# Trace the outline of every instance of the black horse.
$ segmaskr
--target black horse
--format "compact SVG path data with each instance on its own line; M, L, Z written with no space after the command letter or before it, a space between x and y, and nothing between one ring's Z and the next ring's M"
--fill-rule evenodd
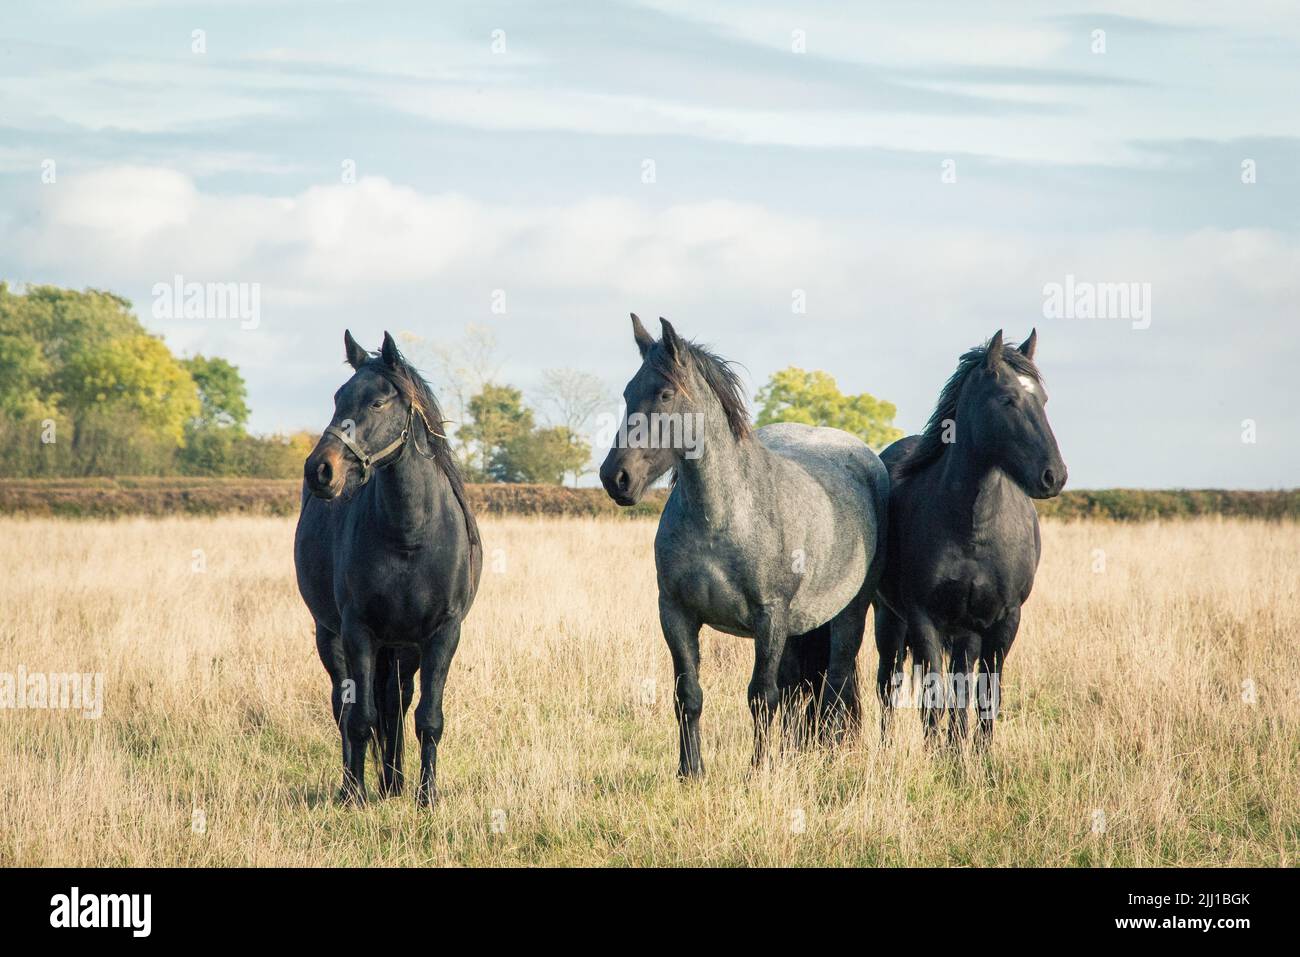
M421 774L417 796L424 805L434 802L437 748L443 733L443 690L463 621L474 600L481 572L482 550L477 524L466 502L463 483L445 437L440 432L443 419L429 386L402 356L388 332L377 356L369 354L346 332L346 358L356 372L334 395L335 415L306 462L302 505L295 538L295 561L299 590L316 622L317 649L332 682L332 711L341 731L344 772L341 799L365 802L364 766L367 743L375 743L382 754L380 794L396 794L402 791L402 729L417 668L421 679L421 699L416 711L416 731L420 742Z
M998 709L1002 666L1017 633L1022 605L1030 594L1042 546L1033 499L1057 496L1066 482L1066 468L1044 411L1047 397L1035 362L1036 330L1019 347L1004 345L1001 330L987 344L967 351L946 385L922 435L901 438L882 453L892 478L888 531L888 559L876 606L875 629L880 660L876 684L882 705L882 732L887 730L908 650L912 653L922 720L927 739L934 738L941 709L950 711L949 740L957 744L967 736L967 701L978 700L981 744L989 743ZM951 656L950 670L942 669L945 653ZM980 675L972 681L972 667L978 662Z

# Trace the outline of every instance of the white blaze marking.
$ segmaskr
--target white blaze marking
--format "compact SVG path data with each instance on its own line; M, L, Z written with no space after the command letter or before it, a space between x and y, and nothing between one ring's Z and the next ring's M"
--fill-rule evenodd
M1022 375L1018 377L1020 383L1025 390L1026 391L1032 394L1036 391L1035 383L1030 377Z

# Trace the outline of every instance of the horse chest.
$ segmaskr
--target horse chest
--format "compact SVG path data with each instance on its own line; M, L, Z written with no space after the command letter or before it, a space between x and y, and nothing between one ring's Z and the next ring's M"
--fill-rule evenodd
M933 620L938 624L956 628L986 629L1006 614L1009 609L1020 604L1025 580L1032 581L1032 568L1026 571L1018 557L998 551L969 548L946 550L931 572L931 584L923 604Z
M696 547L690 550L676 549L666 550L657 557L660 573L661 590L672 600L712 627L733 635L750 636L754 614L753 604L746 593L737 583L752 580L754 571L747 568L743 557L726 548L715 544L697 543Z
M351 565L346 576L347 604L358 612L360 618L382 644L410 644L420 642L446 613L446 596L443 590L429 587L437 579L425 550L394 550L385 554L382 559Z

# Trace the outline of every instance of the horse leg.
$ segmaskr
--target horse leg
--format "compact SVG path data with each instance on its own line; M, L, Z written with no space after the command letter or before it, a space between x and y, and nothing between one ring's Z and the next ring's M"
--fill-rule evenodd
M920 709L923 732L927 744L933 743L937 734L940 711L946 702L946 692L943 671L943 658L941 638L939 632L924 614L917 613L907 621L907 639L913 653L913 673L920 683Z
M345 651L340 635L317 623L316 632L316 642L319 656L331 680L331 701L333 718L342 743L342 761L345 769L349 766L351 758L351 746L345 723L346 716L349 705L345 700L345 683L349 676ZM345 782L339 793L340 798L346 797L346 769Z
M387 798L391 784L391 736L395 722L394 715L397 709L397 677L395 665L396 648L379 648L375 655L374 690L377 717L375 738L378 744L379 770L379 795Z
M828 741L835 744L841 743L847 733L856 732L860 726L861 712L857 680L857 659L864 633L869 596L864 592L830 622L830 651L825 690L821 706L821 724Z
M971 632L956 636L953 643L950 680L946 686L947 697L946 702L949 713L948 742L951 747L959 747L967 738L968 716L967 707L973 689L972 674L973 666L982 649L982 643L979 635Z
M793 637L787 643L778 670L779 709L782 716L782 745L798 748L804 745L808 731L800 716L805 706L805 691L804 666L798 648L802 642L811 638L811 633L806 636Z
M437 751L444 729L443 699L446 677L460 637L461 624L458 620L441 627L421 649L420 668L420 701L416 708L415 723L420 746L421 771L417 794L418 804L431 807L437 799L436 779Z
M1021 611L1017 606L993 626L983 639L980 650L981 685L977 702L979 713L979 733L976 740L976 745L982 749L991 744L995 720L1000 710L1001 675L1006 657L1017 634Z
M765 761L772 718L779 702L777 676L787 637L783 622L778 621L771 608L765 608L754 631L755 662L748 690L748 698L754 726L754 743L753 766L759 768Z
M345 616L342 627L342 636L349 674L354 682L355 702L348 708L347 729L350 751L344 777L344 798L363 805L367 798L364 776L366 749L376 732L377 716L374 686L375 658L374 636L370 629L354 619Z
M419 669L420 655L417 649L401 649L397 655L400 680L399 685L400 696L394 740L394 747L396 775L396 793L401 793L404 789L404 769L405 719L415 696L415 678Z
M674 672L674 705L679 731L679 776L686 778L704 774L699 737L699 722L703 704L703 693L698 680L700 623L687 615L675 605L661 599L659 605L661 626L672 660Z
M404 788L403 754L404 750L404 720L414 694L414 674L418 667L418 656L400 648L393 648L381 655L381 660L387 659L387 675L376 673L376 693L379 700L379 718L383 748L383 760L381 766L380 794L384 796L399 796Z
M831 631L828 623L802 635L791 636L787 639L778 670L778 707L782 716L782 739L795 747L804 747L817 729L819 703L824 690L831 651Z
M902 670L905 662L907 627L905 620L877 600L875 604L874 628L876 644L879 656L876 686L881 709L881 730L882 742L887 740L892 723L895 696L901 688Z

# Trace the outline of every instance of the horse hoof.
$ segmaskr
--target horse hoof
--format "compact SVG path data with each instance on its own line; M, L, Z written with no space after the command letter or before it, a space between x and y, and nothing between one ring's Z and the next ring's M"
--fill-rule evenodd
M417 806L431 808L436 805L439 796L436 788L433 788L421 786L417 791Z

